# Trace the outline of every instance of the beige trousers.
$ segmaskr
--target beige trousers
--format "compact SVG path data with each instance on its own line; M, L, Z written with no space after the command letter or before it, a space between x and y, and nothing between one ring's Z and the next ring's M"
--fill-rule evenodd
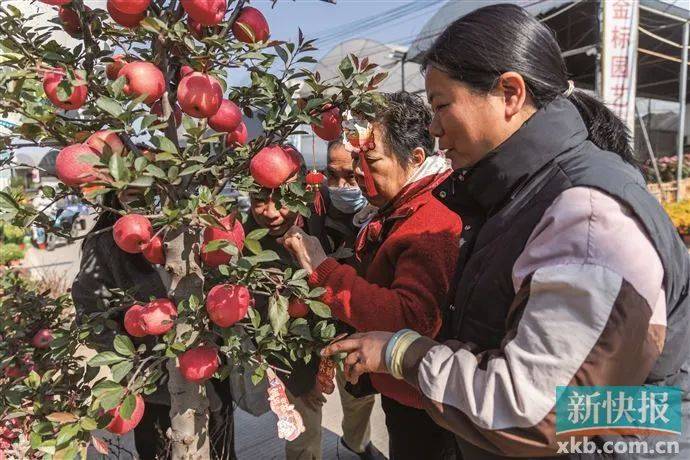
M363 452L370 439L371 430L370 423L370 418L375 399L374 395L366 396L362 398L356 398L345 391L345 380L340 371L335 374L343 410L343 416L342 425L344 442L352 449L358 452ZM322 406L315 410L305 405L300 397L295 397L288 392L288 398L302 416L306 431L299 436L296 440L286 443L286 460L322 460L321 444L322 440Z

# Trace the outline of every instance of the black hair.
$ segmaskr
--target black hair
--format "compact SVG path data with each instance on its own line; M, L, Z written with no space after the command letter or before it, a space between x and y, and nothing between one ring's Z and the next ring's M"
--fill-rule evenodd
M341 138L340 137L336 139L328 142L327 147L327 154L330 154L332 148L337 147L335 146L343 145L343 142Z
M418 95L402 91L392 93L382 93L383 100L377 104L375 118L383 127L386 144L399 160L400 164L405 167L409 165L412 159L411 155L414 150L419 147L423 148L427 157L434 153L435 141L428 129L432 119L431 112L422 98Z
M423 69L432 66L448 74L454 79L465 83L478 92L487 93L493 89L502 73L513 71L521 75L532 98L538 109L544 107L568 90L569 86L566 67L557 41L552 31L520 7L512 4L499 4L480 8L458 19L444 30L424 56ZM616 153L629 163L635 163L630 142L630 134L625 124L600 101L580 90L575 90L567 97L577 108L587 127L590 141L602 149Z

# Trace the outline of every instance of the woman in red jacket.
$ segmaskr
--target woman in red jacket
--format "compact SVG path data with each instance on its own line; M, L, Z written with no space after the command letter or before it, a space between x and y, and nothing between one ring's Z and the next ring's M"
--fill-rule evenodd
M360 331L412 329L425 336L435 338L441 326L441 307L451 283L458 253L461 228L460 219L432 196L431 191L449 175L450 167L443 156L433 155L434 141L427 129L431 121L431 115L420 97L404 92L384 95L385 102L378 107L373 127L375 148L364 153L367 169L355 160L357 180L369 202L380 209L363 228L357 238L356 255L363 263L359 274L354 268L327 257L317 238L306 235L301 229L293 228L283 238L284 245L309 274L309 285L327 289L322 300L329 305L334 316ZM448 432L437 426L422 409L420 393L405 382L380 374L372 374L372 384L381 394L389 434L391 459L453 459L454 443ZM365 178L363 170L371 177Z

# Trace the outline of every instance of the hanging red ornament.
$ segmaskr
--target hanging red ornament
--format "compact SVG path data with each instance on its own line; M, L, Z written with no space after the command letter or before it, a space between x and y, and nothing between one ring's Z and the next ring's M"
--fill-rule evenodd
M317 375L317 382L319 383L321 390L324 394L332 394L335 389L335 384L333 383L335 376L336 369L335 368L335 363L331 359L327 358L322 358L319 364L319 367Z
M321 215L325 212L325 204L321 193L320 188L323 183L325 179L325 175L321 173L314 169L306 175L306 190L314 192L313 206L316 214Z
M364 177L364 186L368 197L372 198L378 195L365 155L367 151L375 149L374 131L372 125L368 120L354 115L349 112L345 114L346 118L343 123L344 133L344 143L347 149L352 152L353 160L358 160L361 169Z

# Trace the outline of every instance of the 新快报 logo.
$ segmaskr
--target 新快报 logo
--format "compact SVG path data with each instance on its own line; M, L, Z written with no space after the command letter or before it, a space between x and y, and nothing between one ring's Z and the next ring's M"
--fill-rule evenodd
M573 435L612 434L681 434L681 409L682 391L677 387L643 386L593 386L589 387L559 386L556 392L556 433Z

